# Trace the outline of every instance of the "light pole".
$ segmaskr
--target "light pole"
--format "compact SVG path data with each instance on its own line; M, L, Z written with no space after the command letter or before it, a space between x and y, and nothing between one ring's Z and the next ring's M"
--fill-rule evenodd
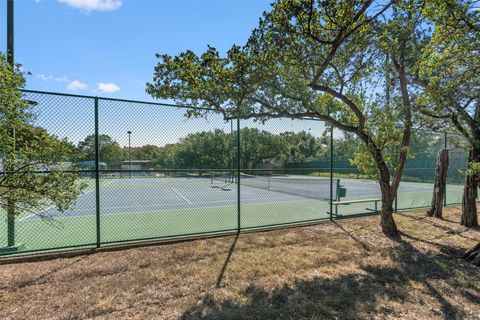
M132 133L131 131L127 131L128 137L128 158L129 166L128 164L129 174L129 178L131 178L131 133Z

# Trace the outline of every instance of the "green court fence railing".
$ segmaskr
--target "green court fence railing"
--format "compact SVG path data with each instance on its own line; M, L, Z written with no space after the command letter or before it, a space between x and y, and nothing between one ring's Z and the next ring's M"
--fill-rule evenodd
M29 125L43 129L51 136L69 145L68 150L54 166L36 164L33 171L39 176L59 172L75 176L75 183L85 186L73 205L62 212L46 200L44 206L33 211L16 212L14 245L7 243L8 226L5 212L0 209L0 256L110 245L121 243L213 235L347 218L376 213L371 211L374 204L361 201L380 197L378 184L358 171L351 161L361 142L314 119L272 119L263 123L252 119L225 121L222 115L204 107L196 110L206 114L201 117L191 116L191 108L173 104L24 90L24 98L31 103L35 116ZM429 206L432 193L436 156L439 150L446 147L450 149L450 163L445 204L461 203L463 174L467 159L464 140L456 135L423 131L416 133L412 139L413 158L408 160L395 204L397 210ZM354 201L335 210L335 200Z

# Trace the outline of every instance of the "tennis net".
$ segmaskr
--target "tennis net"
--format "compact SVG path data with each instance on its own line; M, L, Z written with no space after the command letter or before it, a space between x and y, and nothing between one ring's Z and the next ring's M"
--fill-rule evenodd
M233 173L228 171L223 171L221 172L209 172L212 186L213 185L216 185L221 184L219 185L232 183L234 182Z
M241 174L240 179L240 185L282 193L307 198L319 200L330 200L330 179L314 177L304 177L283 175L281 176L271 175L265 176L257 175ZM337 193L337 189L340 183L339 179L333 179L333 198L335 198Z

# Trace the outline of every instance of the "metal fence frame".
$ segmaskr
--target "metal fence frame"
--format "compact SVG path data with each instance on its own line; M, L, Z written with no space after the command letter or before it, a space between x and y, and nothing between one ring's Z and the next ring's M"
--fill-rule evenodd
M95 234L96 238L95 243L78 245L60 246L60 247L21 251L0 252L0 257L9 255L38 253L45 251L54 251L90 247L99 248L104 246L108 246L126 242L145 241L156 241L188 238L203 237L210 235L236 233L249 230L301 225L310 224L325 220L323 219L317 219L301 221L270 225L264 225L253 227L242 227L241 221L242 217L241 210L242 206L241 179L242 168L239 160L235 169L237 190L237 225L235 229L208 231L199 233L183 234L175 236L159 236L146 239L142 239L119 241L102 241L101 228L102 210L100 204L102 200L100 194L101 186L100 182L102 173L112 171L109 169L102 169L100 166L100 146L99 137L100 133L99 124L99 108L100 102L104 101L130 103L138 103L144 105L148 105L167 108L172 108L191 109L188 107L176 104L150 102L131 100L98 97L94 96L60 93L32 90L23 90L24 93L29 94L49 95L61 97L65 97L84 98L92 101L92 107L94 114L95 154L95 170L83 170L81 171L93 173L95 177ZM378 212L364 213L354 214L342 217L334 216L333 211L333 202L334 198L333 189L333 184L335 172L335 162L333 146L334 140L334 132L332 127L329 132L330 150L330 162L329 173L330 187L329 220L343 219L361 216L378 214ZM241 159L241 152L240 148L241 136L241 123L240 119L236 119L237 132L236 137L237 151L236 158ZM444 147L447 148L448 144L448 134L444 133ZM444 203L445 206L459 203L448 203L447 199L445 194ZM401 209L404 210L424 208L424 206ZM395 211L400 211L397 207L397 201L395 201ZM123 169L114 171L128 172L129 170ZM197 108L202 110L211 111L211 109L201 108ZM181 171L181 169L173 169L176 171Z

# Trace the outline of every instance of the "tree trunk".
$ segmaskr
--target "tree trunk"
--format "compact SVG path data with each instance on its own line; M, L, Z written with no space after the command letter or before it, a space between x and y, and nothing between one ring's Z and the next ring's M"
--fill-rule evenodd
M431 207L427 212L427 215L431 217L442 218L443 210L443 205L446 187L446 178L448 169L449 161L449 149L443 149L438 152L436 167L434 186L432 198Z
M478 192L477 190L478 186L478 174L474 173L466 174L465 180L463 197L462 201L462 205L461 224L467 227L474 227L478 226L478 219L477 212L476 203ZM480 149L473 149L469 151L468 159L468 163L478 161L480 153Z
M381 218L380 225L382 230L385 235L390 236L398 236L398 230L395 222L393 216L393 204L395 196L393 191L390 186L388 182L381 181L380 183L382 195L382 201Z
M466 252L463 258L467 261L477 266L480 266L480 243L477 244L477 245L470 249Z

